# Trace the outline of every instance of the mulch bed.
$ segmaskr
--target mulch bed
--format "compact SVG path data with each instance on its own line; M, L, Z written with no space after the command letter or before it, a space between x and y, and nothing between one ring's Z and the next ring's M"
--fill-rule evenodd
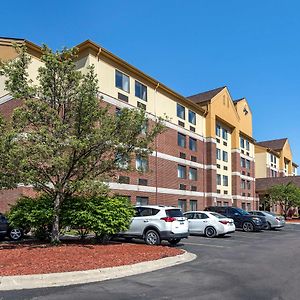
M184 253L181 249L166 247L168 246L149 246L141 244L112 243L107 245L85 244L79 244L65 243L58 246L53 246L48 244L30 243L21 243L17 244L5 243L0 245L0 276L39 274L62 272L87 270L117 266L134 264L140 262L160 259L166 257L178 255Z

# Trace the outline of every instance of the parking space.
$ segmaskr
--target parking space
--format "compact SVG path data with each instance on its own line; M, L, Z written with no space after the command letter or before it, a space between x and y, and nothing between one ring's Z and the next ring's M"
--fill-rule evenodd
M228 299L233 300L241 299L246 300L280 300L299 299L300 288L299 284L300 280L300 225L288 225L283 229L279 230L248 233L237 231L233 234L220 238L207 238L200 236L192 236L177 246L198 255L197 259L189 263L153 272L105 282L75 286L3 293L0 298L7 299L101 299L187 299L224 300Z

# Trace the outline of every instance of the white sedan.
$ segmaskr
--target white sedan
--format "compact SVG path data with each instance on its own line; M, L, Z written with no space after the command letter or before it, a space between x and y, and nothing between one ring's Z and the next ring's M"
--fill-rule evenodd
M235 231L235 227L233 219L228 218L220 214L214 212L202 211L190 211L183 214L188 219L189 227L189 232L192 234L203 234L207 237L223 236L226 234L232 233Z

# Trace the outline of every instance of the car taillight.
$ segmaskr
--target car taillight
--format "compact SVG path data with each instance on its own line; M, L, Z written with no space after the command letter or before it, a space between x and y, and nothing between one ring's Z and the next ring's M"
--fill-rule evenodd
M219 222L226 225L226 224L231 223L229 221L225 220L220 220Z
M166 222L171 222L176 221L176 218L172 217L164 217L160 219L163 220Z

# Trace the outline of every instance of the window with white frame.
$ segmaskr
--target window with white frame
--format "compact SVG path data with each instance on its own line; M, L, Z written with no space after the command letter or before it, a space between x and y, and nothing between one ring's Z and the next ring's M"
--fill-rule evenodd
M177 103L177 117L181 118L181 119L185 120L185 107Z
M147 87L141 83L137 81L135 81L135 96L145 101L147 101Z
M194 125L196 125L196 113L190 110L189 109L188 116L189 122Z
M147 172L148 170L148 159L145 157L139 156L139 154L136 158L136 170L137 170L141 172Z
M129 86L130 79L129 81L129 76L128 76L121 72L117 70L115 72L115 86L120 89L125 90L123 91L129 92Z

